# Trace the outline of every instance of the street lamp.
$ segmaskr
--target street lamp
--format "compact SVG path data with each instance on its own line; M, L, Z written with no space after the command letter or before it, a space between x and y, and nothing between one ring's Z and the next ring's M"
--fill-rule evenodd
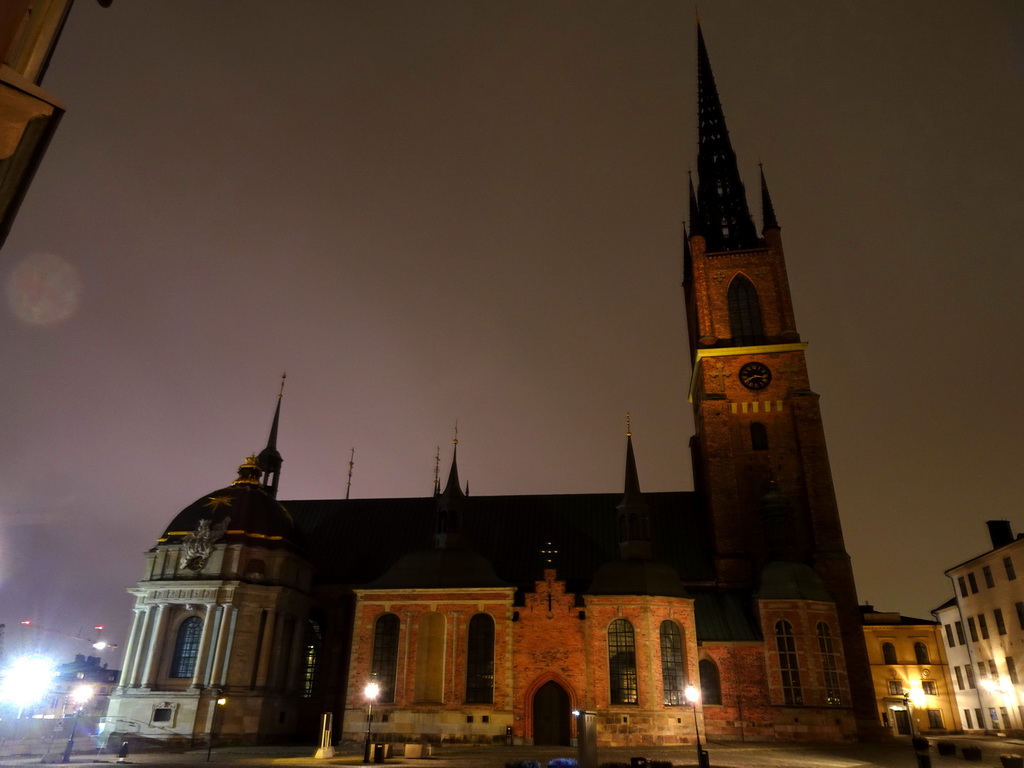
M50 689L56 673L55 665L52 660L40 655L32 655L15 658L0 676L0 700L8 702L18 707L18 719L22 716L25 707L42 699Z
M907 713L910 726L910 734L913 741L917 736L914 721L914 707L921 707L924 702L924 694L922 689L914 686L904 693L904 702Z
M364 687L364 695L367 701L367 721L364 752L364 763L370 763L371 745L371 733L372 711L373 704L380 693L380 686L375 682L372 681Z
M71 692L70 697L75 706L75 714L71 731L61 761L63 763L69 763L74 747L74 739L80 715L85 704L92 698L94 691L91 685L84 684L78 686Z
M220 721L223 722L223 717L222 712L227 703L227 698L222 696L215 700L216 705L211 719L210 732L208 742L208 749L206 761L210 762L211 759L214 735L217 730L218 720L218 715L220 715Z
M685 688L684 693L687 700L690 704L693 712L694 725L696 737L696 745L698 764L701 768L706 768L709 762L701 744L696 708L700 698L700 690L692 684Z

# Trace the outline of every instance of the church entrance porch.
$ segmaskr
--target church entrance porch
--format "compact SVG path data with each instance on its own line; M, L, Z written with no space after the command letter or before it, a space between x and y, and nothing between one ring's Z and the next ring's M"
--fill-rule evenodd
M549 681L539 688L533 698L533 745L553 745L570 746L570 698L565 689L554 681Z

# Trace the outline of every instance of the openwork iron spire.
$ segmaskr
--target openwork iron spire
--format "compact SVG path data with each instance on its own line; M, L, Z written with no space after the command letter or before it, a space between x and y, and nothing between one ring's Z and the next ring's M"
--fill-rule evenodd
M759 241L748 206L735 155L730 142L723 112L701 29L698 24L698 153L697 166L699 182L697 196L701 226L700 231L691 221L691 229L704 236L708 252L738 250L757 247Z

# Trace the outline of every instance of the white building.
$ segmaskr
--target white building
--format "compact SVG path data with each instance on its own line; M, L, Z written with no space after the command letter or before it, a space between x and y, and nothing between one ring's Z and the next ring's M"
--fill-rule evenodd
M965 730L1010 731L1024 732L1024 693L1020 676L1024 671L1024 538L1014 537L1009 521L995 520L987 522L993 549L946 570L954 591L954 597L933 613L942 624L948 659L954 683L958 707Z

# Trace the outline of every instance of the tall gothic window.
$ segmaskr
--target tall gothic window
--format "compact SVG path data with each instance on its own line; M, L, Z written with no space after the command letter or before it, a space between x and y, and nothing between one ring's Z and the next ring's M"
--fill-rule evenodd
M766 426L760 422L751 422L750 426L751 444L753 450L758 451L769 450L768 439Z
M733 343L740 346L744 346L764 343L764 337L761 312L757 291L749 279L742 275L737 275L733 280L728 290L729 319Z
M787 620L780 620L775 625L777 653L780 667L785 705L803 705L803 700L795 638L792 625Z
M663 690L663 704L668 705L681 705L686 703L684 695L684 673L682 636L679 627L675 622L667 620L660 624L660 640Z
M321 662L323 642L323 632L321 622L316 618L310 617L307 622L304 640L303 663L302 694L305 698L311 697L317 689L319 682L319 671Z
M930 655L926 644L922 642L916 642L914 645L916 663L920 665L925 665L930 664Z
M196 663L198 656L203 624L202 618L194 616L183 621L178 630L172 659L170 676L176 678L191 678L195 673Z
M493 618L487 614L480 613L473 616L469 623L467 642L467 668L466 703L491 703L493 699L494 677L494 641L495 631Z
M616 619L611 624L608 631L609 672L610 682L610 696L612 704L636 704L638 700L637 673L634 632L631 623L624 619Z
M818 643L824 676L825 690L825 700L828 705L841 706L842 704L837 661L830 627L824 622L819 622L817 626Z
M703 659L699 661L698 668L700 684L701 700L704 705L722 705L722 697L719 671L717 665L709 659Z
M380 685L380 691L378 699L381 703L393 703L395 699L395 687L398 653L398 640L400 623L397 615L388 613L380 616L375 624L371 672L371 677Z

